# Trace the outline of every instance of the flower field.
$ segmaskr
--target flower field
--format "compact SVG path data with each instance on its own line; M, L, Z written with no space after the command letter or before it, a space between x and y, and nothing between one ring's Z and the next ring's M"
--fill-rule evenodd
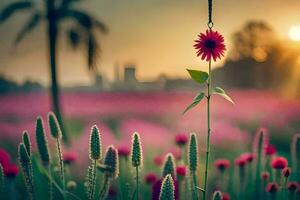
M201 188L204 171L206 120L204 101L195 109L183 115L181 114L193 97L192 93L182 92L129 93L64 93L62 102L65 115L68 138L68 144L59 143L61 153L57 154L57 135L50 134L56 131L47 124L47 114L50 110L49 96L45 93L15 94L0 96L0 160L3 167L5 187L14 192L9 195L5 193L7 199L19 199L23 196L33 195L38 200L45 191L52 191L51 195L66 199L130 199L136 197L138 189L140 199L159 199L163 192L168 194L168 184L174 187L175 199L201 199ZM299 172L299 139L296 135L300 128L300 100L291 100L282 98L271 92L250 90L246 91L233 90L229 92L236 105L229 104L219 97L213 98L212 116L213 120L212 129L211 163L208 172L210 176L208 198L235 199L299 199L297 168ZM31 166L34 178L26 177L26 171L20 160L21 151L18 143L26 143L22 134L26 129L32 145ZM49 148L50 161L45 162L37 138L38 127L35 122L38 116L42 117ZM91 154L91 145L95 139L91 139L91 129L96 124L100 139L101 154ZM139 135L136 140L137 146L132 144L132 136L136 131ZM141 149L133 163L133 148ZM39 181L49 181L48 185L38 185ZM97 171L94 179L85 178ZM194 148L191 140L193 131L195 138ZM167 187L166 192L162 191L163 186ZM136 171L139 178L136 183ZM221 191L221 193L216 192L212 198L214 191ZM64 178L58 178L64 173ZM63 169L59 160L63 162ZM97 161L96 167L92 164ZM291 148L294 156L291 156Z

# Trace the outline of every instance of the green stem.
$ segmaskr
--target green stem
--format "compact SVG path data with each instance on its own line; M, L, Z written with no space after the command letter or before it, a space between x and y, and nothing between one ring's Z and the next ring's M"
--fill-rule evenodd
M105 178L103 186L100 193L99 198L100 200L105 198L105 196L107 192L109 180L107 176L105 176Z
M60 140L61 139L57 138L57 148L59 160L60 168L60 174L63 185L63 190L65 190L65 182L64 169L64 165L62 155L62 153Z
M193 199L199 200L198 199L198 189L196 189L197 183L196 172L194 172L192 173L193 179Z
M210 144L211 125L210 122L210 106L211 88L211 78L212 80L211 74L212 76L211 69L211 59L209 62L209 76L207 84L207 129L208 133L207 134L206 151L206 156L205 169L204 186L203 196L203 200L206 200L207 193L208 169L209 160Z
M96 171L97 169L96 168L97 160L92 160L94 161L93 164L93 173L92 185L91 188L92 186L91 190L90 199L91 200L94 198L94 194L96 182Z
M53 198L53 191L52 182L51 173L51 169L50 165L47 166L49 177L48 176L49 182L49 199L52 200Z
M136 199L138 200L139 198L139 180L138 171L138 167L136 167L136 194L137 198Z

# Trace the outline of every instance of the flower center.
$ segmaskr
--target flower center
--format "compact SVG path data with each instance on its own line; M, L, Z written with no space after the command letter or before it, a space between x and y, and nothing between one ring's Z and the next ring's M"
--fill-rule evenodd
M214 49L216 46L216 42L213 40L209 39L205 41L205 46L209 49Z

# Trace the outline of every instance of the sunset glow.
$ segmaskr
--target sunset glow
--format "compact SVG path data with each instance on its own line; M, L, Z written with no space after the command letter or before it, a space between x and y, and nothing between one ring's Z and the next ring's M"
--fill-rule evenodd
M300 26L292 26L289 31L289 37L294 41L300 41Z

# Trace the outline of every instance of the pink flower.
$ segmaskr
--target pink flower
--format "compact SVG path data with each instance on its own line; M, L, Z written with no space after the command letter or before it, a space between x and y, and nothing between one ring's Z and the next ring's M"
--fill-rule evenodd
M218 170L223 171L226 169L228 169L230 166L230 161L226 159L217 159L216 161L215 159L214 165Z
M175 137L175 141L178 146L184 146L188 141L188 136L185 134L177 134Z
M239 166L240 167L244 167L247 163L247 162L244 158L238 157L239 158L235 159L235 165Z
M19 170L18 166L13 164L14 165L9 165L3 168L4 175L9 178L13 178L17 176L19 171Z
M177 166L176 171L177 175L184 176L186 176L186 166L182 165L183 166Z
M285 169L283 168L287 167L288 163L287 159L283 157L276 157L278 158L274 158L271 163L272 168L277 169Z
M4 169L7 165L11 164L10 163L10 156L6 150L0 148L0 163Z
M264 180L268 181L270 176L269 172L263 172L261 176L263 180Z
M213 58L214 62L215 60L216 62L217 58L221 59L221 56L224 56L224 52L226 49L223 36L218 33L217 31L207 30L206 29L206 34L200 33L197 40L195 40L196 44L194 46L197 51L197 56L201 56L201 59L204 60L209 61Z
M284 176L284 177L288 178L291 174L291 169L289 167L285 167L282 171L282 173Z
M161 166L163 164L164 160L164 156L160 155L159 155L155 157L154 158L153 160L155 165L157 166Z
M251 163L255 157L255 154L253 153L244 153L242 154L241 154L240 158L245 160L247 163Z
M266 192L272 193L276 193L277 192L279 188L277 183L268 183L266 187Z
M229 194L225 193L222 193L222 200L230 200L231 199Z
M118 153L120 157L128 157L130 154L130 149L129 148L125 146L122 146L118 148Z
M147 184L151 184L155 183L157 179L157 175L154 173L149 173L145 175L144 180Z
M265 154L269 156L273 155L278 151L276 149L273 145L269 144L265 149Z
M287 183L287 189L292 192L293 192L298 188L299 184L296 182L291 182Z
M77 154L75 152L71 152L72 151L68 152L64 152L63 155L63 160L65 164L71 164L75 162L76 162L77 158Z

